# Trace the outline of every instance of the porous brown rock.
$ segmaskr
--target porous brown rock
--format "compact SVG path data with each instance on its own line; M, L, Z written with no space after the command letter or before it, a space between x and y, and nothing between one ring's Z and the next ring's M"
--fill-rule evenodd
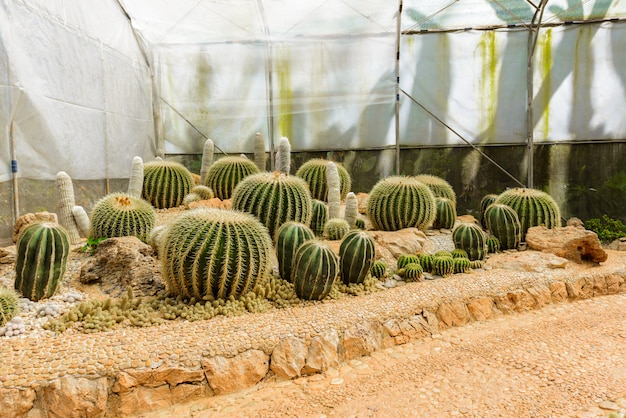
M55 380L43 389L42 404L44 410L46 410L50 418L58 417L60 418L101 417L105 416L107 406L108 392L108 381L106 377L102 377L95 379L73 377L68 375Z
M372 321L356 325L345 330L343 340L343 356L345 360L348 360L372 354L382 348L383 331L382 326L378 321Z
M309 374L322 372L339 366L339 337L337 331L333 329L323 334L312 338L309 346L305 365L302 370L302 374Z
M217 395L231 393L251 387L263 379L269 370L269 361L270 357L261 350L251 349L231 358L227 358L222 356L216 356L202 361L202 366L209 385Z
M482 297L473 299L467 303L467 308L471 315L475 320L485 320L490 318L494 314L494 310L495 306L493 300L488 297Z
M289 379L299 377L306 362L307 350L306 344L301 339L294 337L288 337L280 340L272 352L270 364L270 369L279 377Z
M385 251L389 253L396 260L401 254L413 254L421 252L429 252L433 245L431 241L426 236L423 231L416 228L407 228L396 231L366 231L373 238L376 243L377 258L385 258Z
M58 218L56 213L44 212L38 212L34 213L28 213L21 216L17 219L14 225L12 236L12 240L15 244L20 232L23 228L34 222L51 222L58 223Z
M499 269L539 273L555 269L567 269L568 260L550 253L544 253L537 251L521 251L519 252L506 252L490 255L485 264L493 269Z
M606 261L608 255L602 247L601 243L596 233L579 227L571 226L553 228L549 229L543 226L538 226L529 228L526 234L526 241L530 249L551 253L564 258L580 263L586 261L597 263Z
M0 409L2 416L9 418L16 418L24 416L33 406L36 396L35 390L28 388L29 389L9 388L0 388Z
M447 327L458 326L466 324L470 319L468 308L462 301L455 301L453 302L440 304L437 310L437 316L442 324Z

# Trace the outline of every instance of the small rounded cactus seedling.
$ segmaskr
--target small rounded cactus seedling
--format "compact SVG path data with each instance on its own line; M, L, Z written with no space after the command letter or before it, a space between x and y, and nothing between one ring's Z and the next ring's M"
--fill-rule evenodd
M142 197L153 206L160 209L177 207L181 205L185 196L189 193L194 184L193 178L190 171L180 163L169 161L152 161L144 164L144 173L142 193Z
M302 244L297 250L293 261L292 274L292 278L297 296L301 299L308 300L320 300L326 297L330 292L333 284L338 274L338 269L339 261L337 255L327 245L320 241L316 240L310 240Z
M216 197L222 200L230 199L235 187L245 178L253 174L260 173L254 162L240 156L230 156L224 157L213 163L207 172L203 185L210 187L214 192Z
M487 208L484 214L484 224L487 230L495 237L499 239L500 243L501 250L515 249L519 246L521 238L521 225L516 211L507 205L503 204L494 203Z
M500 250L500 241L495 237L488 237L486 241L487 248L489 253L493 254L494 253L498 253Z
M424 271L422 266L418 263L408 263L404 268L405 273L404 274L404 278L408 281L419 281L423 276Z
M352 230L344 236L339 251L340 268L340 275L343 283L347 285L363 283L374 261L375 253L375 242L368 234L363 231L357 230Z
M208 200L214 198L215 196L213 192L209 187L202 185L195 185L195 186L191 188L190 193L195 193L202 200Z
M456 195L451 185L444 179L437 176L424 174L414 177L419 181L427 185L431 190L436 197L446 198L453 202L456 206Z
M0 286L0 327L4 326L8 322L18 314L19 310L19 305L18 301L19 297L15 291L6 287Z
M316 199L313 199L312 210L312 215L310 223L311 228L317 237L322 237L324 234L324 227L328 220L328 207L326 203Z
M308 184L313 198L326 202L328 199L328 186L326 172L327 166L329 161L321 159L313 159L306 162L296 171L296 175L304 179ZM341 165L335 162L340 179L340 195L343 200L351 188L351 180L347 170Z
M443 277L451 276L454 272L454 258L447 256L433 256L432 273Z
M453 229L457 218L456 208L454 202L448 198L438 197L436 200L436 216L433 225L433 229Z
M525 240L526 231L531 227L543 225L547 228L561 227L561 219L560 210L555 200L548 194L540 190L525 188L514 188L506 191L499 195L494 203L505 204L515 210L518 216L521 226L521 241Z
M418 263L419 265L419 258L417 255L413 254L400 254L397 260L397 268L400 269L411 263Z
M468 255L466 251L460 248L456 248L450 252L450 255L454 258L468 258Z
M153 207L146 201L140 198L134 197L125 193L112 193L97 201L91 212L91 227L89 233L90 238L105 238L129 236L135 236L145 243L150 235L150 234L156 223L156 213Z
M454 274L467 273L471 272L471 261L467 258L457 258L453 259L453 270Z
M455 247L466 251L470 260L483 260L487 254L486 235L480 226L474 223L460 223L452 232L452 238Z
M328 240L334 241L337 240L341 240L350 230L348 223L343 219L339 218L335 218L327 221L326 225L324 227L324 237Z
M484 260L473 260L471 261L470 262L470 268L473 269L482 269L484 266Z
M433 265L434 255L425 253L422 253L418 254L419 261L423 268L425 272L432 272L433 270Z
M385 277L387 268L387 264L384 261L380 260L376 260L372 265L370 269L370 274L374 277L378 279Z
M280 277L287 281L291 280L292 263L295 253L301 244L307 241L315 238L313 231L303 223L292 221L284 223L277 231L276 236L276 252L278 261Z

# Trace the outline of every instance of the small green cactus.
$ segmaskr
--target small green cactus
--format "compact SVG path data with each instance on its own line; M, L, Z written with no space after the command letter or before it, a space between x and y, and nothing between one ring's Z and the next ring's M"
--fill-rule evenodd
M334 218L327 221L324 227L324 237L329 240L333 241L336 240L340 240L350 231L350 227L345 219L338 218Z
M457 217L455 205L453 201L447 198L438 197L436 200L436 216L433 225L433 229L450 229L450 230L454 227Z
M295 254L300 245L307 241L315 238L313 231L305 224L293 221L289 221L280 226L276 233L276 252L278 261L280 277L287 281L291 281L292 262Z
M444 179L437 176L424 174L414 177L419 181L427 185L432 191L435 197L439 197L446 198L453 202L456 206L456 195L451 185Z
M363 219L357 218L355 222L355 227L359 229L364 230L366 226L365 227L365 222Z
M370 269L370 274L374 277L378 279L385 277L386 273L387 265L384 261L380 260L376 260L372 265Z
M306 300L320 300L326 297L330 292L338 273L338 267L339 261L337 255L327 245L320 241L316 240L310 240L302 244L297 250L293 261L292 274L292 279L298 298Z
M454 258L468 258L468 255L466 251L460 248L456 248L450 252L450 255Z
M517 212L506 204L493 203L487 208L484 214L484 225L489 232L500 241L500 247L502 250L515 249L519 246L521 238L521 224Z
M240 156L230 156L221 158L211 165L207 172L203 185L210 187L214 192L216 197L222 200L230 199L235 187L245 178L253 174L260 173L254 162Z
M28 299L36 301L53 296L61 282L66 267L70 244L68 234L62 226L52 222L41 222L28 225L20 233L16 245L16 261L15 268L16 272L15 289Z
M405 273L404 274L404 278L408 281L417 281L423 277L424 271L422 266L418 263L408 263L404 268Z
M484 266L484 261L482 260L474 260L470 261L470 268L473 269L482 269Z
M452 232L452 239L456 248L462 249L466 251L470 260L480 260L484 259L487 253L486 241L487 237L480 226L474 223L462 223L457 225Z
M19 306L18 299L19 297L15 291L0 285L0 327L4 326L6 323L16 316L19 312Z
M195 193L200 199L201 200L208 200L214 198L215 196L214 192L208 187L203 185L196 185L191 188L190 193Z
M147 242L149 236L156 223L156 213L153 207L145 200L123 193L110 193L98 201L94 206L91 212L91 225L89 233L89 237L94 238L105 238L129 236L135 236L144 242Z
M499 195L494 203L503 204L508 205L517 212L521 227L521 241L525 240L526 231L531 227L543 225L547 228L561 227L561 219L560 210L555 200L548 194L540 190L525 188L514 188L506 191Z
M376 230L394 231L405 228L414 227L424 230L431 226L436 216L436 202L433 194L429 187L412 177L400 176L393 176L380 180L371 190L367 206L367 215Z
M313 199L312 210L312 215L310 223L311 228L317 237L323 237L324 233L324 227L328 220L328 207L326 203L316 199Z
M419 258L417 255L413 254L400 254L397 260L397 268L400 269L411 263L415 263L419 264L420 263Z
M359 230L352 230L344 236L339 250L340 270L341 281L346 285L363 283L374 261L375 255L375 242L367 233Z
M452 257L452 253L451 251L443 250L439 250L434 253L434 256L441 256Z
M454 274L467 273L471 272L471 261L467 258L454 258L453 261L453 270Z
M326 173L327 166L329 161L321 159L311 159L304 163L296 172L296 176L303 178L308 184L313 198L326 202L328 201L328 189ZM351 188L351 180L349 175L345 168L338 163L334 163L337 167L340 180L340 193L341 199L344 199Z
M142 193L142 197L146 200L153 206L160 209L177 207L181 205L185 196L189 193L194 184L193 178L189 170L181 164L173 161L152 161L144 164L144 171Z
M490 237L486 239L487 250L488 248L488 253L492 253L491 254L500 252L500 242L498 238L496 237Z
M447 256L436 256L433 258L432 271L433 273L442 277L446 277L454 273L454 258Z
M494 203L498 196L497 194L487 194L481 199L480 206L480 222L482 226L486 228L485 218L484 217L486 209L492 204Z
M425 272L432 272L433 270L433 265L434 255L425 253L422 253L418 254L419 261L423 268Z

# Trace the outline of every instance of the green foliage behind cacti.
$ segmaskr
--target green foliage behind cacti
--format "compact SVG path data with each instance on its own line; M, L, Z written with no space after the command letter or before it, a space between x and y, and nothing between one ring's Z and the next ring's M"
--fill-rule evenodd
M516 249L519 245L521 238L521 225L516 211L507 205L503 204L495 203L489 206L485 211L483 216L484 220L484 225L489 232L495 237L499 239L501 249L505 250L510 249Z
M48 222L41 222L29 225L20 232L16 245L16 261L15 268L16 272L15 289L26 298L35 301L53 296L61 282L66 267L70 244L68 234L65 229L56 223Z
M337 255L325 244L317 240L310 240L302 244L297 250L293 261L292 272L292 278L297 296L301 299L308 300L320 300L327 296L330 292L338 273L338 267L339 261Z
M366 233L359 230L352 230L344 236L339 250L340 270L341 281L346 285L363 283L374 261L375 255L375 241Z
M456 205L456 195L451 185L444 179L440 177L432 175L423 174L414 177L419 181L427 185L431 190L436 197L440 197L449 199L451 201Z
M367 206L367 215L373 225L374 229L389 231L394 231L405 228L414 227L424 230L431 226L436 216L436 202L433 194L429 187L412 177L400 176L392 176L381 180L374 186L370 193Z
M242 212L203 208L198 208L181 215L172 222L162 238L159 253L161 261L161 273L170 294L201 299L209 296L218 299L226 299L231 296L237 297L252 290L259 279L265 278L272 273L271 261L272 243L267 230L254 216Z
M488 238L480 226L474 223L460 223L452 232L452 239L456 248L462 249L466 251L470 260L483 260L487 254L486 239Z
M282 224L288 221L295 221L309 225L312 214L312 200L306 184L302 179L277 172L271 173L265 172L248 176L237 185L232 195L232 208L253 214L268 228L271 238Z
M400 269L411 263L418 263L419 265L419 258L417 255L413 254L401 254L398 256L397 263L397 268Z
M465 273L467 273L471 271L471 261L467 258L454 258L453 261L453 270L454 274Z
M486 228L485 218L484 217L486 209L493 203L494 203L498 196L497 194L487 194L481 199L480 206L480 222L482 226Z
M144 172L142 192L142 197L146 200L153 206L160 209L177 207L181 205L185 196L189 193L194 184L193 178L189 170L181 164L174 162L173 161L152 161L144 164Z
M295 253L301 244L307 241L315 238L313 231L305 224L293 221L285 222L277 231L275 236L276 246L276 252L278 261L280 277L287 281L291 280L292 263Z
M350 227L345 219L337 218L328 220L324 227L324 237L329 240L340 240L350 231Z
M308 184L313 198L326 202L328 199L328 189L326 171L328 161L321 159L311 159L304 163L296 172L296 176L303 178ZM338 163L335 163L337 167L340 180L340 195L343 200L351 188L351 179L346 169Z
M370 272L372 276L378 279L385 277L387 266L385 262L381 260L376 260L372 265L370 269Z
M486 241L486 245L488 250L488 253L496 253L500 252L500 242L498 238L496 237L488 237Z
M436 216L433 225L433 229L450 229L450 230L454 227L457 217L456 209L455 205L453 201L447 198L438 197L436 200Z
M207 172L204 180L203 185L210 187L214 192L216 197L222 200L230 199L235 187L245 178L253 174L260 173L255 163L241 156L229 156L220 159L213 163Z
M525 188L514 188L506 191L500 194L494 203L504 204L509 206L516 211L521 225L521 241L525 240L526 231L531 227L543 225L548 228L561 227L561 219L560 210L555 200L548 194L540 190Z
M156 223L156 213L153 207L146 201L140 198L134 197L125 193L111 193L98 201L94 206L91 212L91 225L89 233L89 237L94 238L105 238L129 236L135 236L144 242L147 242L149 236Z
M446 277L454 273L454 258L447 256L434 256L432 263L432 273L442 277Z
M0 327L4 326L5 324L18 314L19 310L18 296L16 292L11 289L1 286L0 287Z

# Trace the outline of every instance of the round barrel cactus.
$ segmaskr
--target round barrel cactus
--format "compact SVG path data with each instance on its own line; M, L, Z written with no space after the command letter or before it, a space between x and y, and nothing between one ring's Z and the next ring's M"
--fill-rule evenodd
M521 224L516 211L507 205L503 204L494 203L487 208L484 214L484 224L487 230L495 237L499 239L500 243L500 248L503 250L518 248L521 238Z
M372 265L370 269L370 274L374 277L378 279L380 279L384 277L386 273L387 266L385 262L381 260L376 260Z
M111 193L98 201L94 206L91 212L91 224L89 232L89 237L94 238L105 238L129 236L135 236L146 243L156 223L156 213L153 207L146 201L140 198L135 197L125 193Z
M293 261L292 272L292 281L294 284L296 294L300 299L309 300L320 300L327 296L330 292L333 284L338 274L338 267L339 261L337 255L327 245L320 241L316 240L310 240L302 244L297 250Z
M433 273L442 277L446 277L454 273L454 258L447 256L433 256L432 271Z
M450 255L454 258L468 258L468 255L466 251L462 249L458 248L456 248L450 252Z
M419 258L417 255L411 254L400 254L397 260L397 268L400 269L411 263L418 263L419 265Z
M210 166L206 173L203 184L212 189L216 197L222 200L230 199L235 187L245 178L253 174L259 173L259 170L253 161L241 156L224 157L218 160Z
M296 175L306 181L309 186L310 191L313 198L326 202L328 201L328 189L326 171L329 160L319 159L311 159L306 162L296 171ZM335 163L337 167L340 180L340 193L341 199L344 199L351 188L351 179L346 169L338 163Z
M53 296L61 281L66 268L70 245L68 234L64 228L56 223L50 222L39 222L27 226L20 232L16 245L16 260L15 267L16 273L15 288L24 297L34 301Z
M465 273L467 273L471 271L471 261L467 258L456 258L454 259L453 260L453 270L454 274Z
M0 328L18 314L19 310L19 305L18 301L19 297L15 291L6 287L0 286Z
M345 219L335 218L327 221L325 225L323 234L326 239L333 241L337 240L341 240L350 230L350 226Z
M484 217L486 209L492 204L494 203L498 196L497 194L487 194L481 199L480 208L480 222L483 227L486 227L485 219Z
M352 230L345 235L340 246L339 252L340 268L339 266L341 279L345 285L363 283L374 261L375 255L375 241L366 233L359 230Z
M275 233L282 224L288 221L294 221L309 224L312 213L312 200L306 183L300 178L277 172L272 173L265 172L251 175L242 180L235 188L232 194L232 209L254 214L268 229L273 238Z
M514 188L506 191L499 195L494 203L503 204L509 206L516 211L521 225L521 241L525 240L526 231L531 227L543 225L548 228L561 227L561 219L560 210L555 200L548 194L540 190L525 188Z
M161 260L161 272L170 294L180 295L198 300L210 295L217 299L227 299L231 296L238 297L252 290L259 279L271 276L272 272L271 260L272 242L266 228L253 216L243 212L204 208L196 208L176 218L169 227L162 238L158 253Z
M381 180L374 186L369 195L366 212L374 228L378 230L393 231L413 227L424 230L431 226L436 216L436 202L435 197L429 187L412 177L402 176L392 176Z
M455 247L466 251L470 260L483 260L487 254L486 235L480 226L474 223L460 223L452 232L452 237Z
M193 178L190 171L180 163L168 161L158 160L145 163L142 191L142 197L146 200L153 206L160 209L177 207L181 205L185 196L189 193L194 184Z
M486 241L486 245L488 250L488 253L498 253L500 250L500 242L498 238L496 237L488 237Z
M451 201L456 205L456 195L451 185L444 179L437 176L424 174L414 177L419 181L427 185L431 190L436 197L440 197L449 199Z
M423 277L423 273L424 271L422 266L418 263L408 263L404 268L405 274L404 276L407 281L416 281Z
M193 193L197 195L202 200L208 200L214 198L215 196L213 192L209 187L202 185L195 185L195 186L191 188L190 193Z
M433 261L434 257L432 254L420 253L418 256L420 264L426 272L432 272L433 270Z
M453 229L457 218L456 208L454 202L448 198L438 197L436 200L436 216L433 225L433 229Z
M470 268L473 269L482 269L484 266L484 260L473 260L471 261L470 262Z
M328 220L328 207L326 203L317 199L313 199L312 210L312 215L310 223L310 226L314 233L318 237L322 237L324 234L324 227Z
M287 281L291 281L291 276L292 264L295 253L301 244L316 237L313 232L307 225L294 221L290 221L283 224L276 232L276 251L279 267L280 277Z

